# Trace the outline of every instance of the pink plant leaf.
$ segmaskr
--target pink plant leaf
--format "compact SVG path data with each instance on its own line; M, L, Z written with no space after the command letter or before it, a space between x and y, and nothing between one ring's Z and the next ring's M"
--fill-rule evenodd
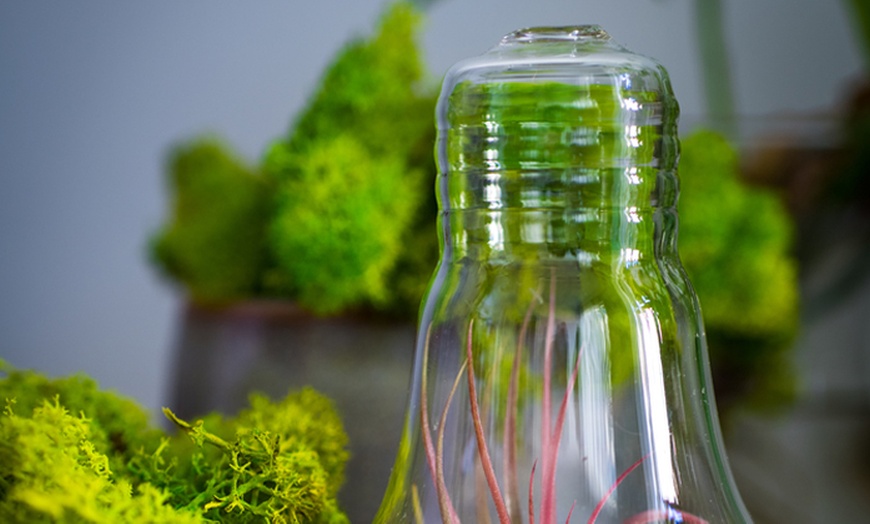
M555 489L550 489L550 478L555 479L555 453L552 449L552 445L550 413L551 408L552 364L552 353L555 336L555 304L556 290L555 269L551 274L549 303L544 352L544 365L542 413L542 497L541 520L542 524L555 524Z
M429 334L428 331L423 353L423 357L421 379L421 423L423 431L423 439L426 456L433 482L436 482L435 452L428 420L427 399L427 380L428 352Z
M566 519L566 523L564 524L570 524L571 518L574 510L576 506L576 499L572 504L571 508L570 508Z
M443 476L443 470L440 469L432 439L428 416L427 395L428 388L427 383L428 353L431 328L427 332L424 346L421 379L421 417L423 437L427 460L432 478L436 488L442 520L445 524L459 524L459 520L449 496Z
M458 516L448 496L444 476L443 462L444 452L444 434L448 411L458 387L466 367L464 362L458 372L455 380L444 406L440 420L437 436L435 461L436 465L437 482L439 487L439 491L443 494L444 501L452 522L457 523L459 522ZM439 493L439 499L443 498Z
M610 487L608 490L599 501L589 518L588 524L593 524L602 510L608 499L627 476L641 465L649 456L649 453L639 459L623 472Z
M553 430L553 462L559 454L559 443L562 439L562 429L565 424L565 413L568 409L568 399L571 398L571 393L574 389L574 385L577 381L577 374L580 368L580 352L577 355L577 362L574 363L574 369L571 373L571 377L568 379L568 383L565 387L565 396L562 397L562 403L559 407L559 413L556 417L556 426Z
M534 498L534 479L537 463L537 459L533 464L531 470L529 484L529 524L535 524Z
M527 310L519 333L516 350L511 370L511 376L507 396L504 434L503 439L503 470L505 474L505 490L506 504L512 519L519 520L521 511L520 507L516 455L516 417L518 402L519 376L520 364L522 357L524 343L534 309L537 304L537 300L533 300Z
M487 498L482 495L487 492L486 480L479 456L474 459L474 475L475 493L481 495L475 497L477 519L475 524L491 524L491 520L487 500Z
M564 424L565 417L567 409L567 404L576 382L579 370L579 366L582 349L577 358L572 373L566 386L566 390L561 403L557 417L556 426L552 435L553 446L554 448L554 461L558 452L558 447L561 440L562 431Z
M466 368L466 364L464 361L458 372L445 404L439 423L436 452L436 467L437 465L440 471L443 463L443 448L444 432L449 408L455 395L464 372Z
M556 425L550 438L551 442L550 449L551 454L550 463L554 466L548 471L549 477L542 478L542 490L550 495L548 502L552 504L552 511L547 518L555 519L556 464L558 458L558 454L567 407L567 404L574 387L578 374L581 354L582 350L578 355L564 393L556 421Z
M500 524L511 524L509 515L497 482L481 421L474 376L474 369L472 347L473 320L471 320L468 327L467 344L466 350L467 354L468 370L467 374L470 400L473 421L480 458L499 520Z

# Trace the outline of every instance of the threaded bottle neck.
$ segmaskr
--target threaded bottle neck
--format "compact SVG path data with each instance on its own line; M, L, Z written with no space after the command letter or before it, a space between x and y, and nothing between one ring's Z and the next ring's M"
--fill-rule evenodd
M480 243L504 250L515 244L548 244L557 250L588 249L599 250L625 242L643 241L647 237L652 246L652 224L657 213L674 213L677 194L675 167L678 151L676 132L676 104L667 92L632 89L624 77L605 75L607 82L587 84L515 81L458 84L448 98L439 136L441 205L447 225L448 243Z

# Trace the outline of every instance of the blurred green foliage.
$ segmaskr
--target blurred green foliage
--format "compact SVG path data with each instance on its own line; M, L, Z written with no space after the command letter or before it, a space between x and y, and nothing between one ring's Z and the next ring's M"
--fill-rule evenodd
M336 505L336 495L344 479L347 437L330 400L309 389L293 393L277 403L260 396L251 397L251 406L232 419L215 414L191 425L167 413L184 431L171 437L148 425L146 414L136 403L100 389L87 377L51 379L37 373L11 370L0 381L0 397L7 405L0 419L0 462L4 469L0 481L0 521L12 524L153 522L158 523L293 523L342 524L348 521Z
M270 156L270 162L283 164L290 173L287 179L279 185L277 211L269 235L278 267L272 281L287 281L290 294L315 313L335 313L348 305L367 300L383 304L388 298L387 277L402 248L401 235L417 206L404 166L394 157L373 158L351 135L340 135L333 139L314 144L304 153L290 153L282 149Z
M186 286L194 300L201 302L224 302L251 296L257 288L265 257L265 243L264 234L267 222L269 193L264 179L229 153L224 145L212 139L202 139L176 148L171 157L168 167L172 198L171 215L168 222L152 241L152 257L163 271Z
M98 451L107 455L110 459L109 466L114 471L121 469L135 450L159 438L159 431L150 428L147 414L133 401L101 390L94 381L84 376L74 376L52 379L34 372L11 370L0 360L0 403L11 402L10 408L18 415L28 416L47 401L58 403L75 417L82 413L89 421L89 439ZM1 459L0 464L10 464Z
M851 20L854 25L854 30L864 53L865 69L870 67L870 3L865 0L846 0L845 2L852 13Z
M166 493L145 483L134 488L128 480L118 477L109 466L109 459L92 440L92 420L72 414L59 403L46 400L28 415L20 416L9 405L0 419L0 456L4 471L0 496L0 520L10 524L152 522L180 524L205 522L198 514L174 508L166 504Z
M372 38L352 41L343 48L325 72L319 88L287 134L268 148L258 175L232 160L232 156L213 143L191 146L177 154L170 170L175 203L172 219L153 244L152 254L164 272L184 284L193 300L206 304L260 296L291 298L317 314L334 314L351 308L373 307L384 312L415 309L437 257L432 190L435 169L431 151L434 138L433 113L436 91L425 84L416 38L420 15L409 3L399 2L390 7Z
M796 384L792 367L787 356L798 328L798 293L796 261L791 254L792 224L778 197L770 192L749 187L739 180L738 153L722 135L703 129L683 138L680 165L681 194L679 202L680 223L678 240L681 258L699 297L704 317L718 395L726 411L730 402L746 398L759 409L780 406L794 396Z
M426 163L414 162L414 154L431 134L434 97L422 90L422 66L414 39L419 15L407 4L395 4L384 19L376 35L369 40L352 42L343 50L325 74L322 85L286 139L274 143L266 156L265 171L279 186L276 210L269 234L277 269L270 276L270 283L285 281L301 303L317 313L335 313L349 305L368 302L381 307L398 298L389 285L396 262L407 247L403 244L425 197L431 190L431 154Z
M275 144L273 148L302 152L323 140L345 134L353 137L374 156L393 156L404 159L432 125L434 93L423 84L423 67L416 39L421 15L407 3L400 2L393 5L382 19L376 33L369 40L355 40L346 45L326 71L319 88L292 128L287 138Z

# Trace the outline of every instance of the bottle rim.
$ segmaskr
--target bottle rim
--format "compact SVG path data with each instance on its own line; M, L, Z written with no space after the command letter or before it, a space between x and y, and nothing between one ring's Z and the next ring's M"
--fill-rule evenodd
M606 42L613 38L599 25L595 24L548 27L543 26L537 27L524 28L505 35L499 45L506 45L540 43L546 43L587 42L591 41Z

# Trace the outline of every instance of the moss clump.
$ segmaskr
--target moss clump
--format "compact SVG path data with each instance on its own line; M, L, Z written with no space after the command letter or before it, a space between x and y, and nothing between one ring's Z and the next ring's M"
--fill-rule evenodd
M378 32L370 40L351 42L326 72L319 90L286 138L273 144L266 157L265 170L279 189L269 236L276 263L270 282L288 288L304 306L318 313L335 313L350 306L368 303L384 309L400 298L390 291L393 272L404 252L418 250L416 241L405 245L426 194L431 193L432 169L414 162L417 147L431 135L434 98L422 91L422 68L414 38L419 16L409 4L395 4L382 21ZM434 266L435 252L428 264ZM426 164L432 165L431 153Z
M159 267L167 274L181 282L188 288L194 300L207 303L225 302L251 295L256 291L265 258L264 232L266 228L268 193L264 179L237 159L219 141L202 139L176 148L169 163L169 180L173 197L170 219L153 241L152 254Z
M419 303L426 281L437 259L437 238L434 228L434 164L433 159L435 90L426 85L415 37L421 16L408 2L391 5L373 36L348 43L325 72L321 84L288 133L269 146L261 164L255 170L234 159L226 147L209 140L180 148L169 165L174 199L171 218L152 246L152 254L164 272L185 286L194 302L211 303L262 296L292 299L317 314L332 314L354 308L373 307L382 311L405 311Z
M178 449L160 449L145 462L136 463L139 475L172 494L172 503L187 510L200 510L207 519L217 522L244 523L265 522L346 523L347 519L337 506L336 497L344 477L344 465L348 457L346 436L330 402L312 390L308 389L291 395L276 405L261 396L252 397L252 407L230 421L216 416L191 424L178 418L169 409L163 409L166 416L182 429L195 445L192 450L181 447L184 467L173 471L162 468L163 463L179 463Z
M168 493L145 483L135 487L125 478L110 467L110 458L102 450L99 424L83 415L72 415L57 398L53 401L46 400L26 416L18 416L11 401L0 419L0 461L3 465L3 475L0 481L0 520L11 524L52 523L92 523L145 522L184 524L205 522L198 513L174 508L166 504Z
M375 34L371 38L354 40L345 46L325 72L319 88L286 137L272 147L301 151L323 140L344 134L352 135L374 156L389 156L404 158L429 129L433 127L434 92L423 84L423 66L416 40L421 14L408 2L396 2L384 15Z
M339 136L312 144L304 155L281 148L274 150L269 161L280 165L287 178L279 187L276 215L270 229L270 238L278 268L273 276L277 282L285 282L300 303L316 313L335 313L348 306L366 301L384 305L389 297L387 278L402 249L402 233L407 229L417 207L418 196L414 191L405 165L393 156L375 157L350 135Z
M336 496L345 475L347 437L330 400L309 389L294 393L277 403L260 396L252 396L251 406L232 419L214 415L190 425L166 410L167 415L184 431L172 437L149 427L143 411L136 404L111 393L99 391L92 380L79 377L52 380L33 372L10 371L0 382L0 392L8 403L0 419L0 521L11 523L113 523L121 522L188 523L347 523L347 519L337 506Z
M798 323L797 265L790 253L792 226L776 195L741 184L738 173L738 154L725 138L711 131L698 131L683 139L680 166L681 187L679 244L680 256L700 299L707 331L717 391L725 407L738 400L748 400L757 407L775 407L790 399L795 393L794 376L787 358L787 351L796 334Z
M97 452L107 456L113 471L120 471L137 449L154 445L160 438L161 432L150 427L148 415L138 404L126 398L100 390L96 382L86 376L80 375L52 379L38 373L12 370L0 361L0 403L13 402L9 405L16 415L28 417L47 402L58 404L74 417L83 416L89 432L88 440L94 445Z

